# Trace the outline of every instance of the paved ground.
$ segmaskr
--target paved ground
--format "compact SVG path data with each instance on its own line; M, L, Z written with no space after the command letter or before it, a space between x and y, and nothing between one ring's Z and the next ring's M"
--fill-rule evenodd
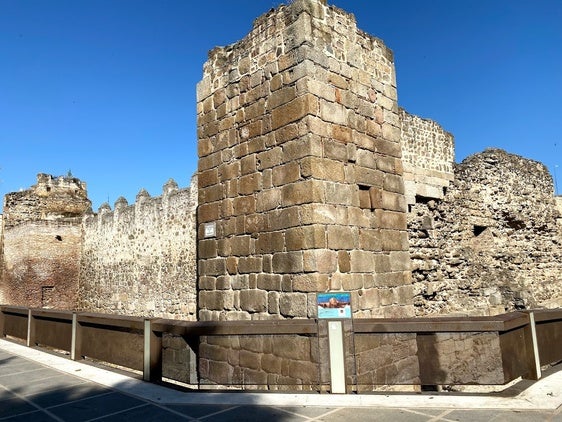
M156 421L160 422L193 420L208 421L347 421L382 421L405 422L430 421L507 421L511 422L562 421L562 370L555 371L535 384L528 383L512 389L512 395L457 395L449 393L435 394L372 394L350 395L257 393L186 393L143 382L126 376L5 341L0 339L0 421Z

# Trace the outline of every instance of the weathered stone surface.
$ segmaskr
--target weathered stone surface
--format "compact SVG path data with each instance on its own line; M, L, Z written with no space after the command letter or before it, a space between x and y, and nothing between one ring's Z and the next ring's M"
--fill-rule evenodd
M303 318L307 316L307 298L306 294L302 293L285 293L280 296L279 302L280 314L286 317L298 317Z
M559 281L562 273L562 260L560 218L553 199L553 182L548 170L541 164L494 148L470 157L457 166L455 172L456 180L450 185L444 198L439 201L421 201L414 205L409 215L410 253L412 257L416 312L420 315L436 313L452 313L492 315L515 309L527 309L539 306L561 306L562 287Z
M286 294L268 295L266 314L275 309L274 317L305 317L314 314L307 304L307 294L325 290L336 284L355 290L375 284L374 271L398 272L408 267L406 236L406 205L402 175L400 125L392 54L381 41L358 30L353 16L317 0L300 0L271 11L258 19L249 35L234 45L213 50L205 66L198 98L199 169L203 174L198 215L200 223L217 222L217 245L202 237L203 231L197 230L201 244L199 271L206 284L227 293L229 286L240 286L238 275L247 275L249 288L257 287L265 293L298 291L299 305L289 305ZM222 305L215 297L199 294L200 315L224 315L224 308L216 309L201 298L209 298L216 305ZM382 243L379 229L387 230L399 240ZM376 268L375 260L379 255L398 262ZM235 301L230 315L237 315L239 303ZM232 258L224 264L223 255Z
M416 196L438 199L443 198L444 190L454 177L454 141L453 136L436 123L430 120L411 115L401 108L399 114L401 126L401 132L402 158L404 166L404 179L410 181L406 185L406 203L411 204L416 203Z
M37 184L26 190L8 194L4 199L4 210L0 242L2 249L0 253L0 297L3 303L22 306L73 309L77 307L80 264L80 248L82 243L81 220L92 204L87 197L86 184L70 175L63 177L55 177L45 174L37 174Z
M323 292L328 290L329 284L329 279L328 275L324 274L311 273L309 274L301 274L297 275L292 278L292 290L296 292Z
M416 384L420 382L418 361L415 357L417 352L416 336L412 334L391 334L359 335L354 336L357 367L357 383L360 391L370 391L377 385L385 385Z
M262 290L244 290L240 292L240 308L245 311L253 313L256 312L265 312L267 309L267 292Z
M88 310L173 318L227 321L316 317L316 293L331 290L350 290L355 318L420 316L438 313L498 314L507 310L562 305L561 269L562 199L553 197L552 179L543 165L497 150L485 151L455 167L453 138L436 123L399 110L392 53L381 41L358 30L353 16L318 0L295 0L258 18L250 34L238 43L211 51L197 90L199 180L197 188L178 189L174 182L165 185L162 197L152 198L142 190L131 207L120 197L112 212L107 205L78 223L88 204L83 187L75 180L47 178L29 191L8 195L3 220L0 302L41 306L71 307L77 296L73 286L80 272L80 308ZM326 371L320 370L318 342L306 336L202 337L198 368L203 383L303 386L325 380ZM418 383L421 368L416 358L417 346L410 335L386 334L357 338L357 378L348 382L366 390L378 383ZM500 377L495 338L466 334L453 338L438 338L428 343L439 355L431 363L454 369L461 376L443 376L438 382L497 382ZM165 352L175 371L181 371L186 345L176 344ZM488 368L485 376L476 377L482 367Z
M173 181L165 186L161 197L137 197L136 204L113 211L103 211L84 219L82 224L83 238L80 275L79 308L91 311L142 316L157 316L178 319L195 319L196 301L195 211L197 203L196 179L191 188L179 189ZM224 267L224 261L217 258L217 245L215 240L208 239L202 244L201 255L211 259L214 274ZM214 278L201 279L202 288L215 288Z
M501 362L500 341L497 333L441 333L418 336L417 343L421 353L420 370L421 379L431 380L430 384L503 384L505 380Z
M272 268L273 272L278 273L298 273L303 272L304 269L303 256L302 252L281 252L273 254L272 263Z

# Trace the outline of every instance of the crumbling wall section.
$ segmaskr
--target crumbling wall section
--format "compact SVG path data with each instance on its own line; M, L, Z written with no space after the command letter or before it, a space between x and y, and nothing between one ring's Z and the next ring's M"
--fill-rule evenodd
M143 316L156 316L169 318L194 320L196 308L195 213L197 202L196 177L189 188L179 189L173 179L164 186L162 196L151 198L144 189L137 195L136 202L129 206L124 198L117 199L112 212L107 204L102 205L97 214L85 217L83 224L84 235L80 273L80 308L87 311Z
M87 197L86 183L70 175L57 177L41 173L37 175L37 183L26 190L5 194L3 211L4 215L5 229L9 229L25 222L34 221L46 221L69 222L74 223L82 217L86 211L91 207L91 203Z
M559 212L562 214L562 196L556 196L555 199L556 206Z
M553 180L546 167L540 163L496 149L491 149L469 157L456 167L456 179L442 200L423 200L411 206L409 217L410 248L416 292L415 304L418 315L454 313L492 315L507 311L542 306L553 307L562 305L562 240L560 236L560 214L553 195Z
M72 309L76 308L79 271L81 236L81 218L91 205L87 197L86 184L70 175L57 177L45 174L37 174L37 184L26 190L7 194L4 199L1 265L0 295L3 303L22 306Z
M39 308L76 309L81 239L81 229L79 223L75 224L46 221L30 221L21 223L5 231L4 235L2 291L4 297L2 303L14 305Z
M562 196L555 196L554 199L556 205L556 209L558 213L558 214L562 216ZM558 218L557 220L558 224L558 232L561 238L562 238L562 218Z
M454 179L454 140L453 135L447 132L436 122L407 113L404 109L400 109L402 157L404 168L404 179L406 200L408 204L414 204L417 197L442 199L450 182Z

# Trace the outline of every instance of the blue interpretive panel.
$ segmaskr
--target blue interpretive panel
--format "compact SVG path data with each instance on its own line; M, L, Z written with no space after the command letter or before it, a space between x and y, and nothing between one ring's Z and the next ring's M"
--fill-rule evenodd
M351 307L351 296L350 292L329 292L327 293L317 293L318 318L321 319L346 318L352 318Z

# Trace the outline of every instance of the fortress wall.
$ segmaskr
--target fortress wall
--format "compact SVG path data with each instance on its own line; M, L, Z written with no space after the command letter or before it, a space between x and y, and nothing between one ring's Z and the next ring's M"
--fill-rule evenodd
M356 317L411 315L413 311L400 140L395 74L392 52L378 39L358 30L354 16L318 0L296 0L257 19L249 35L234 45L213 50L204 68L204 79L198 84L199 208L199 315L201 319L313 318L316 314L315 296L317 291L352 290ZM205 226L216 226L216 236L205 237Z
M454 178L454 136L447 132L436 122L407 113L404 109L400 109L402 157L404 168L404 179L406 200L408 204L415 204L416 196L426 198L442 199L446 188Z
M112 210L106 204L95 214L83 216L90 205L84 183L74 178L39 175L36 187L7 195L2 218L0 302L131 315L206 320L316 318L316 292L351 291L354 317L392 317L443 314L492 315L515 309L562 306L562 198L553 196L553 180L544 165L500 150L486 150L454 166L454 138L436 123L398 109L393 54L380 40L357 29L354 16L318 0L295 0L258 18L250 34L238 43L211 51L197 93L199 171L190 188L179 189L173 180L164 186L163 196L152 198L143 190L131 206L121 197ZM279 340L208 336L197 345L201 383L278 384L305 386L324 381L320 353L326 339L292 335ZM421 369L414 358L420 346L411 335L388 335L357 338L359 384L416 383ZM427 347L434 347L440 362L476 362L463 370L470 377L476 367L496 365L482 352L495 338L469 334L456 337L438 336ZM167 372L184 373L189 356L184 338L166 338ZM502 376L491 372L485 383Z
M83 235L82 258L80 268L80 308L88 311L194 320L196 311L195 213L197 202L195 177L190 188L179 189L173 180L165 184L162 196L151 198L145 190L138 193L135 204L128 206L124 197L116 201L114 211L110 210L107 204L101 207L98 214L85 217L83 223Z
M198 217L199 319L206 320L313 318L317 315L316 292L351 291L355 317L413 316L411 275L408 248L399 119L393 54L382 41L359 30L353 15L326 5L326 0L297 0L258 17L250 34L238 43L211 51L198 92L199 202ZM277 382L305 386L313 380L302 377L314 373L315 355L311 352L304 357L292 355L311 350L309 339L289 335L282 347L295 353L278 355L265 343L243 350L231 339L201 340L199 359L202 382L225 384L231 382L257 384ZM402 359L396 348L416 348L415 339L411 338L387 348L388 367ZM416 378L418 367L409 372L409 378Z
M493 315L516 309L527 309L539 306L555 307L562 305L562 285L559 280L562 273L562 238L559 230L561 219L554 199L552 178L544 164L496 149L491 149L469 157L456 167L455 178L442 201L432 200L414 205L409 215L410 248L416 292L415 302L417 315L462 313L470 314Z

